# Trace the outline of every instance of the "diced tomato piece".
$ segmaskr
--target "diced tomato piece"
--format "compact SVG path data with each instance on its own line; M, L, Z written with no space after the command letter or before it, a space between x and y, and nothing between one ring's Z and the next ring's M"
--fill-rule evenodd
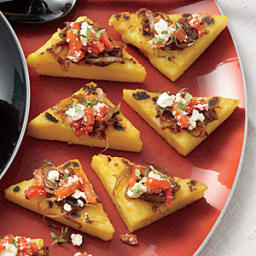
M10 235L6 235L3 239L0 240L0 251L4 250L6 247L4 244L9 243L11 243L12 239Z
M39 167L39 169L35 169L33 173L35 182L35 185L40 187L44 186L44 177L42 173L42 171Z
M160 15L159 15L155 17L154 18L154 23L157 23L162 19Z
M100 41L104 44L105 48L110 49L110 50L113 49L114 45L111 41L110 42L109 36L107 32L104 32L101 36Z
M89 203L93 204L97 203L96 197L91 185L89 182L85 182L83 187L84 187L83 193L84 192L86 196L86 202Z
M170 204L172 201L172 190L171 186L165 190L165 194L167 202L167 204Z
M185 128L188 127L188 126L190 122L190 120L188 116L184 115L182 115L178 121L179 124L181 128Z
M87 119L86 124L90 126L94 125L95 119L94 120L93 108L91 107L86 107L84 110L85 115L86 119Z
M178 30L174 33L177 39L181 42L185 41L187 37L187 36L185 32L181 26L179 29L178 27Z
M169 181L165 180L160 180L152 178L147 177L145 184L146 187L150 189L160 189L164 190L170 187L171 185L171 183Z
M195 99L191 99L186 108L185 111L191 114L193 111L195 109L199 111L200 111L202 110L198 108L197 105L204 105L208 103L203 99L198 99L200 100ZM203 110L206 110L207 108L208 107L204 107Z
M138 179L136 175L136 170L138 169L140 172L142 169L142 167L138 165L134 165L133 167L131 176L129 180L128 185L129 187L133 187L137 181Z
M29 199L35 196L43 196L47 194L47 192L45 190L44 186L42 187L34 185L35 186L31 186L23 192L25 193L25 194L28 199L29 197Z

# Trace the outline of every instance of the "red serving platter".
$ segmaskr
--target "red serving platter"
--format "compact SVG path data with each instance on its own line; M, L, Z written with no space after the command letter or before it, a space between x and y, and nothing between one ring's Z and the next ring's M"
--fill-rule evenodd
M102 149L34 139L26 135L19 152L5 177L0 182L1 197L0 202L0 236L10 233L33 237L43 237L47 246L52 242L50 231L58 232L44 223L41 216L6 201L3 196L4 190L10 185L32 177L32 171L42 159L50 159L60 164L68 160L76 158L80 160L97 193L101 198L105 209L116 231L112 241L106 242L85 234L84 244L79 248L75 248L70 244L56 245L51 248L53 255L71 256L76 252L86 250L94 256L107 255L166 256L164 255L181 256L197 255L204 245L220 220L231 196L240 171L244 148L247 123L245 107L245 86L237 53L229 30L225 29L221 34L193 65L174 83L170 81L155 69L141 53L132 46L128 46L128 50L147 69L147 77L143 84L97 81L115 104L121 101L121 110L130 121L141 131L141 135L144 145L141 153L132 153L113 150L107 150L105 154L125 157L137 163L152 161L170 171L173 175L185 178L190 177L205 183L208 187L204 198L189 206L169 216L134 233L138 236L139 246L131 247L120 242L119 236L127 232L126 228L113 204L96 175L90 167L91 156L100 153ZM122 100L122 89L127 88L131 89L140 88L153 91L166 90L176 92L185 87L193 94L200 96L220 96L240 99L239 107L235 110L232 116L191 153L187 157L183 157L174 150ZM15 24L14 29L17 34L26 56L37 49L48 40L58 27L63 27L63 21L71 21L82 15L86 15L103 26L107 27L116 39L120 39L119 35L107 25L111 14L126 10L134 12L139 8L145 7L153 10L173 13L182 12L198 12L216 14L221 13L213 0L197 1L107 1L93 0L87 1L79 0L74 10L63 20L53 23L38 25ZM49 107L55 104L60 100L70 95L84 85L87 81L80 79L53 78L44 76L39 76L30 67L31 93L31 99L30 120Z

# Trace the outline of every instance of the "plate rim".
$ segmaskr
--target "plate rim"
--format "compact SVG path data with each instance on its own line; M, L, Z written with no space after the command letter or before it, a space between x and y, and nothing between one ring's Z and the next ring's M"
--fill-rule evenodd
M232 30L230 29L230 25L227 26L227 27L231 36L235 49L238 59L240 67L242 77L244 94L244 100L245 118L245 122L243 138L243 144L241 152L240 159L235 178L233 182L233 184L225 203L217 219L209 232L199 247L192 256L200 256L200 254L206 246L209 241L219 225L222 221L225 215L235 190L237 186L240 175L243 165L245 157L244 156L247 143L248 129L248 103L247 90L247 86L243 64L241 59L236 40L234 38ZM213 0L213 1L219 10L222 16L224 13L220 6L218 2L218 0Z
M23 121L22 127L19 134L16 144L11 154L12 154L7 163L3 169L0 175L0 180L2 179L5 174L8 170L14 159L15 158L20 147L24 137L28 121L30 106L31 93L30 92L30 82L27 64L23 50L15 32L14 31L12 27L6 18L0 10L0 18L4 23L9 33L12 37L19 53L22 64L22 65L24 76L26 91L26 102Z

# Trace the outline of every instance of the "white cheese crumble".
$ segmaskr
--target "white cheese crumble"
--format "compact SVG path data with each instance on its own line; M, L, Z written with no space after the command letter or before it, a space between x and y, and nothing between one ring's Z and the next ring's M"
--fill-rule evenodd
M93 110L95 111L95 114L99 113L101 108L105 106L106 106L106 104L98 102L97 104L93 106Z
M127 191L127 196L131 198L137 198L139 197L144 193L148 191L147 187L140 183L135 183L133 187L129 187Z
M164 180L161 176L157 171L150 171L148 175L149 178L151 178L159 180Z
M79 103L77 103L75 104L65 112L68 116L69 116L74 120L76 121L82 118L83 116L84 118L84 112L85 106Z
M65 203L63 208L64 208L65 211L70 212L72 209L71 205L66 203Z
M5 248L5 249L0 252L0 256L17 256L18 250L13 244L7 244Z
M54 183L55 181L59 180L59 172L56 170L52 170L48 172L47 178L49 181Z
M196 122L199 121L204 121L205 118L203 114L198 112L199 111L194 109L192 113L192 116L190 118L190 123L188 128L189 130L193 130L196 126Z
M71 234L71 241L74 246L80 246L83 242L83 236L80 234L73 234L75 233Z
M181 93L177 93L176 95L175 102L183 104L186 104L187 100L182 97Z
M78 205L82 208L84 206L84 202L82 200L78 199L77 201Z
M175 99L175 95L171 95L171 96L167 93L165 92L161 94L158 99L157 102L158 105L163 108L170 107L171 107Z
M84 198L86 201L86 197L85 193L77 189L78 190L74 190L76 191L72 194L72 197L76 198L74 199Z
M90 32L91 30L92 32L92 26L88 24L88 23L84 21L81 25L80 34L80 40L83 46L86 46L88 42L87 33L88 28Z

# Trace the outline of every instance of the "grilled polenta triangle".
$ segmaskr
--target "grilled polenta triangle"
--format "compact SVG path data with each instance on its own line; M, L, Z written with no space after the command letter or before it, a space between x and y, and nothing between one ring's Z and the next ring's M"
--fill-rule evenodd
M100 179L114 203L127 227L130 232L140 229L190 204L204 196L204 191L208 188L203 183L189 179L183 179L175 177L175 181L181 188L176 192L176 196L168 206L165 202L159 206L159 210L154 210L152 203L137 199L131 199L127 198L126 194L129 177L124 177L119 184L118 188L115 189L115 194L113 191L117 180L128 163L129 164L133 164L126 159L119 157L113 157L101 154L93 156L91 164L92 167Z
M156 118L157 113L156 108L154 102L154 98L159 97L160 93L154 93L139 89L135 90L128 90L124 89L123 92L123 98L125 102L129 104L131 108L139 114L152 128L166 140L176 151L185 156L188 154L204 140L208 136L200 137L196 137L190 134L187 130L183 129L178 133L174 133L169 129L161 129L160 122L159 118ZM211 133L229 117L237 106L238 106L239 102L238 100L219 97L217 97L216 107L215 107L218 119L209 123L206 129L207 134ZM141 93L148 96L141 99L137 99L136 95ZM214 97L199 97L206 100L207 102Z
M140 152L142 148L142 142L140 138L140 133L120 112L116 115L120 120L119 122L109 126L106 128L105 137L97 136L89 136L87 133L79 137L76 136L73 129L62 121L61 113L57 111L60 106L64 106L70 97L63 100L59 103L53 107L45 111L35 118L29 122L28 127L28 134L35 138L49 140L54 140L67 142L73 144L88 145L86 146L109 148L121 150L128 151ZM73 97L78 95L83 94L88 90L94 89L98 85L91 83L85 86L75 93L74 92ZM112 107L114 106L104 94L104 102Z
M64 29L62 29L53 34L51 38L40 48L31 54L27 57L27 61L29 65L35 68L38 74L43 75L62 77L78 78L100 80L118 81L127 82L140 82L144 81L146 74L144 67L134 58L128 54L123 46L122 51L123 62L113 62L112 64L104 65L87 64L82 61L78 63L71 62L65 63L67 55L69 46L65 45L60 54L57 50L53 52L53 47L59 44L62 44L63 40L60 36ZM85 16L77 18L76 22L81 22L85 21L91 24L95 24ZM59 56L60 57L65 60L65 61L58 61Z
M153 66L154 66L162 73L171 80L174 81L180 77L206 49L222 31L227 25L228 17L219 15L207 15L207 21L203 26L207 33L196 39L193 45L188 45L190 46L183 49L176 49L167 51L158 49L153 49L151 44L149 42L152 38L146 33L143 34L143 27L136 13L123 12L112 16L109 21L109 25L114 26L115 30L121 35L124 42L131 44L138 48L144 55L148 57ZM183 14L168 14L169 18L172 20L173 24L182 17Z
M73 216L72 214L68 219L61 216L61 208L54 203L50 209L48 203L46 196L35 196L29 199L26 198L24 191L35 184L34 178L30 179L17 184L11 186L5 190L5 195L6 199L32 211L56 220L57 221L73 228L99 238L106 241L112 239L114 231L112 224L110 222L108 217L103 208L102 204L98 202L91 207L87 206ZM71 160L58 167L70 168L74 170L76 174L80 172L84 172L80 163L78 160ZM87 177L85 175L86 181L88 181Z

